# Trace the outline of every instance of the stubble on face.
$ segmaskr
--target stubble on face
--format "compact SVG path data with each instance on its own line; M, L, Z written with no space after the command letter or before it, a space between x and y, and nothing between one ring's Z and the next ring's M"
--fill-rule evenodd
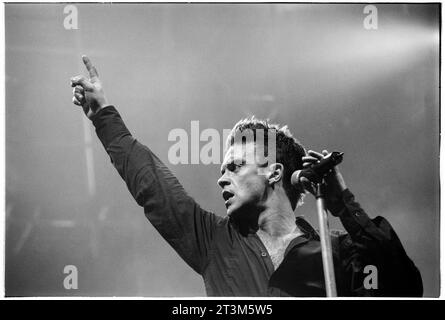
M221 168L223 175L226 174L224 179L226 182L223 189L227 191L226 196L230 193L234 195L230 199L226 200L227 213L229 216L239 211L243 212L247 210L252 211L257 211L256 208L261 208L261 204L267 199L267 165L255 152L254 143L244 145L238 144L233 145L227 150L223 164Z

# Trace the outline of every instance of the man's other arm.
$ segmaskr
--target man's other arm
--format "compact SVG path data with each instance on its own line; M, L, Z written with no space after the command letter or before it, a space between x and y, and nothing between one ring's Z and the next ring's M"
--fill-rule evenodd
M345 279L349 286L346 291L351 295L364 296L377 296L408 297L423 296L423 286L420 273L414 263L408 256L398 236L388 221L381 216L371 219L362 208L348 188L338 168L336 167L325 178L325 189L327 209L335 216L339 217L348 234L339 237L339 244L341 263L349 279ZM365 266L376 266L378 283L377 288L366 288L363 281L367 275L364 271ZM325 149L322 154L309 150L309 156L304 158L306 166L320 160L329 154Z

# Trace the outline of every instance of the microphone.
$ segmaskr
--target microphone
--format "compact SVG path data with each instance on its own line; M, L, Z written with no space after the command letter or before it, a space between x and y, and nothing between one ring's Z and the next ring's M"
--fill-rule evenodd
M298 185L300 182L300 178L304 177L313 182L321 182L324 176L337 165L342 162L344 153L342 152L338 152L334 151L325 158L319 162L309 167L302 170L298 170L293 173L291 177L291 185Z

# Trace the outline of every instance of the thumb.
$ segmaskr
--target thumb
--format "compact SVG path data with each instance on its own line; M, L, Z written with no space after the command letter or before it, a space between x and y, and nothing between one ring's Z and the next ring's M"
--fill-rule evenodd
M312 182L305 177L301 177L300 180L301 183L304 189L308 191L312 194L315 195L316 191L314 186Z
M86 91L90 91L94 89L94 88L90 81L89 81L83 76L76 76L72 78L71 79L71 86L74 87L78 85L82 86L82 88Z

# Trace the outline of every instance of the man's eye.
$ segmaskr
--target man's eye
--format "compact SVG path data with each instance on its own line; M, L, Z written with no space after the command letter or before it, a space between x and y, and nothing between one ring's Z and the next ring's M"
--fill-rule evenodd
M239 164L240 163L231 163L227 165L227 169L232 172L235 172L239 170L243 165L243 163Z
M227 165L227 169L232 172L236 170L237 168L237 166L233 163L231 163Z

